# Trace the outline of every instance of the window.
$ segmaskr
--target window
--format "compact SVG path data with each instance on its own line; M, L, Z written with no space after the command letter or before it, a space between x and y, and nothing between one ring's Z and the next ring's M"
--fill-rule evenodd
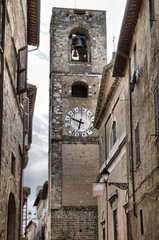
M111 132L111 147L114 145L117 139L117 130L116 121L113 121Z
M14 177L15 177L15 166L16 160L14 154L12 152L11 161L11 172Z
M114 236L114 240L118 240L118 228L117 215L117 210L116 208L113 212L113 224Z
M141 235L145 234L144 233L144 229L143 218L143 212L144 211L140 210L140 227Z
M87 98L88 96L88 85L85 83L81 82L77 82L73 84L72 87L72 97Z
M155 13L154 0L149 0L149 9L150 23L150 27L152 27L153 23L155 20Z
M138 123L135 129L135 142L136 156L136 166L138 167L140 163L140 149L139 134L139 125Z
M24 126L25 140L25 146L28 146L29 144L29 138L28 140L29 136L29 98L26 97L25 99L24 108L24 112L25 110L24 115Z
M5 24L5 1L4 0L0 0L0 45L2 49L0 50L2 50L4 46L3 47L4 43L4 38Z
M27 88L27 47L22 47L24 48L19 49L18 54L18 72L17 77L18 75L17 84L17 94L20 94L26 92Z
M158 86L155 91L154 94L154 100L155 114L155 132L156 136L159 136L159 86Z

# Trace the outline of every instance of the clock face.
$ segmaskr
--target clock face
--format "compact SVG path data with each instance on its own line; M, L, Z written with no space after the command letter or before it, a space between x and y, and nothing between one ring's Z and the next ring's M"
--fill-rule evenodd
M83 107L76 107L68 111L66 115L64 120L65 124L65 127L68 133L76 137L86 137L92 134L94 129L93 125L94 119L94 114L89 110Z

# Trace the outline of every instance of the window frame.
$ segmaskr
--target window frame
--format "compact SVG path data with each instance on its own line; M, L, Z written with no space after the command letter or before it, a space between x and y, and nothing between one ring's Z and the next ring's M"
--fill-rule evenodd
M17 79L17 93L18 95L23 93L27 91L27 59L28 47L26 46L23 47L18 50L18 62Z

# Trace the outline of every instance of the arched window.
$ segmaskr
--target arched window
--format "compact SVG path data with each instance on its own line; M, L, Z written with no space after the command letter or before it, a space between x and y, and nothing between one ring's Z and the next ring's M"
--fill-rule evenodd
M72 97L85 98L89 97L88 96L88 85L85 83L81 82L77 82L73 84L72 87Z
M69 48L70 54L69 52L70 60L70 61L79 62L86 62L90 61L89 41L88 36L88 35L85 29L79 28L77 28L72 30L69 36Z
M111 147L114 145L117 139L117 126L116 121L113 121L112 127L111 130Z
M9 197L8 206L8 211L7 226L7 240L15 240L15 236L16 224L16 207L14 195L11 193Z

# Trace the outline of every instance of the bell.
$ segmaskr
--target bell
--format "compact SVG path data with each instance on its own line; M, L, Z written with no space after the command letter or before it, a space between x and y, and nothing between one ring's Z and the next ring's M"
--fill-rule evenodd
M81 38L78 37L76 41L75 47L78 48L83 48L83 46Z
M77 50L74 50L73 55L73 57L78 57L78 55L77 52L78 54Z

